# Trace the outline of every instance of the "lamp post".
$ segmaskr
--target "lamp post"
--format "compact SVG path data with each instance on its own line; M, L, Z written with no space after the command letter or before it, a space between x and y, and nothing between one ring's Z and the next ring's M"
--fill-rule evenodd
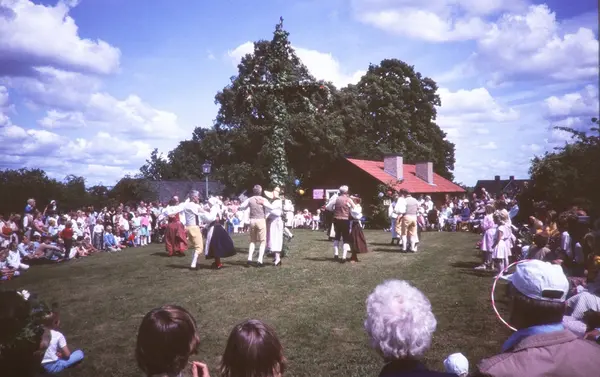
M206 198L208 201L209 196L208 191L208 175L210 174L211 170L211 163L207 161L202 165L203 172L205 176L205 187L206 191L205 192Z

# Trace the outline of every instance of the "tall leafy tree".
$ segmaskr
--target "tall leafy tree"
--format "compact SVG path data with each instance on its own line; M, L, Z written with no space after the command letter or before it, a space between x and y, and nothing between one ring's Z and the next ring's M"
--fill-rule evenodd
M247 186L252 180L275 185L286 185L293 181L292 174L297 174L302 168L295 167L291 157L296 150L306 147L325 138L327 134L318 129L323 126L318 122L319 114L329 104L331 87L323 82L317 82L298 58L288 39L289 33L283 29L283 19L276 26L272 41L262 40L254 44L254 52L243 57L238 67L238 75L232 78L231 83L216 95L216 103L220 106L214 129L229 131L228 139L231 152L228 156L230 165L238 165L242 168L237 173L242 175L241 179ZM318 153L307 156L313 162Z
M446 139L446 135L435 122L437 114L436 107L442 105L437 90L437 85L432 79L424 77L411 66L397 59L385 59L378 65L371 65L358 84L344 88L337 98L333 118L341 117L345 130L345 152L354 156L379 160L382 154L392 152L402 154L405 160L413 162L430 161L434 163L434 168L438 174L451 179L455 161L453 144Z
M563 127L557 128L573 135L573 141L557 148L551 152L547 152L543 155L534 157L530 169L531 183L521 196L521 201L526 206L531 206L533 201L541 201L548 202L554 209L563 210L573 205L581 205L600 216L600 197L597 193L600 189L600 121L596 118L592 118L592 125L587 132Z

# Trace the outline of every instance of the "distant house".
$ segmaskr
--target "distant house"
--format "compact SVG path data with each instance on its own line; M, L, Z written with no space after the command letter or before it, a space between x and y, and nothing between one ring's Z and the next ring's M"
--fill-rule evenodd
M383 184L391 186L396 190L405 189L415 196L424 195L430 195L434 201L439 202L443 201L445 195L461 195L466 192L463 188L433 172L433 162L425 162L414 164L404 164L402 156L397 155L386 155L383 160L377 161L348 158L343 158L336 162L319 177L313 177L304 197L300 203L308 209L316 209L335 193L341 185L348 185L352 194L357 194L363 199L363 208L367 208L371 204L377 204L380 199L377 198L379 185Z
M163 181L147 181L150 187L155 193L159 202L167 202L174 196L178 196L182 201L193 190L198 190L202 198L206 197L206 181L178 180L168 180ZM224 191L224 187L220 182L212 181L208 181L208 191L209 195L219 195Z
M475 188L475 192L479 194L484 187L486 191L492 195L508 194L512 195L522 191L530 184L530 180L526 179L517 179L513 176L509 176L509 179L503 179L499 176L495 176L494 180L478 180Z

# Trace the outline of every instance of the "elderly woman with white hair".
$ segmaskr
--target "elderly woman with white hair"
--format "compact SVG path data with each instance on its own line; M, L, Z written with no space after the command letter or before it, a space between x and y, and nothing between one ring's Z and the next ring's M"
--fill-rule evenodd
M427 370L420 360L431 345L432 336L436 329L437 323L429 301L422 292L405 281L395 280L389 280L376 287L366 300L367 316L364 325L372 346L383 358L386 363L378 377L415 376L429 377L456 376L451 374Z

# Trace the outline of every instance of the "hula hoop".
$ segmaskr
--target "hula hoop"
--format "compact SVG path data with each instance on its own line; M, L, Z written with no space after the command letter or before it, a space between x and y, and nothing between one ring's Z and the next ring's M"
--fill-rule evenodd
M525 259L523 260L517 261L508 265L502 272L497 275L494 281L491 292L491 300L493 309L498 319L511 330L516 332L518 330L510 325L507 321L505 321L499 313L496 306L495 299L495 291L498 280L500 280L503 274L508 271L511 267L516 265L520 263L531 261L530 259Z

